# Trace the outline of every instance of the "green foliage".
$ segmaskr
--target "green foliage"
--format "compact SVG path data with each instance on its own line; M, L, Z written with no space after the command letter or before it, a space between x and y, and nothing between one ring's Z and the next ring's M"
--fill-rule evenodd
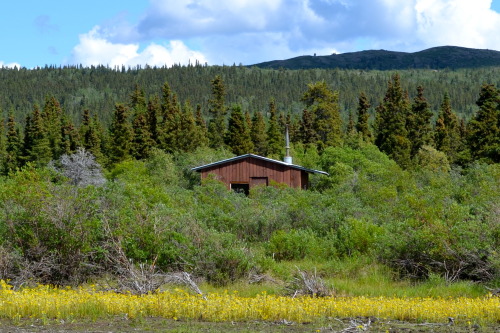
M117 104L115 107L113 122L111 126L110 132L111 138L111 150L110 159L112 163L120 162L130 158L132 138L133 138L133 131L131 126L128 120L128 111L126 107L122 104Z
M278 122L276 106L275 100L271 99L269 103L269 114L270 114L268 127L267 132L267 147L266 156L277 157L282 152L284 145L284 132L281 132Z
M241 155L253 152L254 147L251 139L250 130L246 123L240 107L239 105L234 105L232 109L228 123L228 127L225 138L225 143L231 150L235 155Z
M411 142L408 137L408 132L406 126L406 122L409 112L409 104L408 97L404 92L401 86L399 74L394 74L392 78L388 83L387 90L383 102L376 108L376 134L375 143L381 151L385 153L397 162L401 166L405 168L409 166L411 154Z
M358 112L356 125L355 126L357 132L361 134L362 138L367 142L372 142L373 136L369 124L369 117L370 119L369 109L371 106L365 93L363 91L359 97L357 111Z
M440 109L437 121L436 122L434 138L436 149L445 153L450 163L455 163L461 144L460 132L458 119L451 107L450 99L448 94L445 94Z
M254 152L259 155L264 155L267 150L267 142L266 125L263 116L261 112L255 112L252 119L250 135L254 146Z
M272 234L267 247L267 253L275 259L279 261L284 260L298 260L307 257L313 257L318 255L322 252L318 248L318 241L314 233L309 230L297 230L293 229L288 232L281 230L276 231Z
M324 80L316 83L308 85L308 89L304 94L301 99L310 110L313 115L313 127L318 139L318 146L320 150L330 146L339 146L342 142L342 133L341 131L342 125L340 117L339 101L338 92L333 92Z
M500 91L493 85L484 84L481 89L479 98L476 103L480 108L473 120L469 123L469 136L468 141L475 160L482 160L489 163L500 163Z

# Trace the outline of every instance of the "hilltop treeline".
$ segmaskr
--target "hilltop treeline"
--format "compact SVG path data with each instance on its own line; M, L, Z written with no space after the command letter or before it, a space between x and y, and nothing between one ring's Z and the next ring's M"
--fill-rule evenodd
M48 67L33 69L0 69L0 107L5 115L12 110L18 122L24 122L26 115L32 111L33 104L43 105L47 96L54 96L71 120L76 124L80 124L82 111L88 109L107 125L111 120L114 107L116 103L127 101L136 83L142 88L147 96L158 94L161 86L168 82L180 101L190 100L192 105L201 104L203 116L208 117L208 104L211 94L210 81L218 74L226 84L227 105L240 104L243 110L252 113L256 111L264 112L270 99L274 97L279 111L299 116L303 108L300 99L308 83L324 80L335 91L339 92L340 109L344 119L347 119L348 112L356 110L358 95L364 90L370 103L375 106L383 97L387 83L393 73L385 71L344 70L332 69L290 70L271 70L238 66L210 66L192 65L190 66L174 66L170 68L108 68L103 66L89 67ZM478 88L485 82L500 86L499 67L453 70L400 70L402 87L413 95L418 85L426 87L426 96L435 115L437 115L444 93L448 93L453 108L459 117L469 119L476 110L475 102L478 96Z

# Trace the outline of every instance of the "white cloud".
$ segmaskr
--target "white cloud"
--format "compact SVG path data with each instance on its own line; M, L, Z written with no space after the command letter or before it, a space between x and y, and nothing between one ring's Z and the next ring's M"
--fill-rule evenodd
M491 0L477 0L473 1L465 0L441 0L437 1L427 0L419 0L415 8L418 25L417 34L418 38L428 45L454 45L477 48L485 48L500 49L500 15L491 9Z
M85 66L96 65L108 65L112 67L124 65L127 66L146 65L155 66L170 66L174 64L183 64L194 63L198 61L202 63L206 62L205 56L199 52L191 50L181 41L173 40L164 46L152 43L143 50L139 52L139 44L135 43L126 44L110 42L106 36L101 36L99 27L95 27L88 33L80 35L80 43L74 47L72 56L71 63L76 64L81 64Z
M315 53L319 55L340 52L350 52L362 49L385 49L403 51L416 51L435 46L448 45L495 49L500 50L500 15L491 9L491 0L267 0L150 0L150 6L138 22L130 23L121 18L81 36L79 45L73 49L73 62L85 64L105 63L111 66L141 64L159 65L192 62L196 59L211 64L254 63ZM149 43L159 40L169 41L163 45ZM197 45L195 52L185 45ZM150 44L140 52L139 45Z
M2 61L0 61L0 68L13 68L18 67L16 68L21 68L21 65L18 63L13 62L11 63L5 63Z

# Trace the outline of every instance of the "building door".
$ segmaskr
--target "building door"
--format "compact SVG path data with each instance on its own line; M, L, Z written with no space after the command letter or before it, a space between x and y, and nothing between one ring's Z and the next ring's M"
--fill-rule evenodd
M251 187L253 187L261 185L268 186L268 177L251 177Z

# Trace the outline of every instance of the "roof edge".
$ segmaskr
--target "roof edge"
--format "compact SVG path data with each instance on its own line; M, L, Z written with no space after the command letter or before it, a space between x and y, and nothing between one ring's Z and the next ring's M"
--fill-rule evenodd
M193 171L200 171L204 169L212 167L230 162L239 160L251 157L254 158L290 167L296 169L302 170L310 173L330 175L326 172L318 170L310 169L297 165L291 164L281 161L249 153L250 154L245 154L222 160L207 164L192 168L190 169Z

